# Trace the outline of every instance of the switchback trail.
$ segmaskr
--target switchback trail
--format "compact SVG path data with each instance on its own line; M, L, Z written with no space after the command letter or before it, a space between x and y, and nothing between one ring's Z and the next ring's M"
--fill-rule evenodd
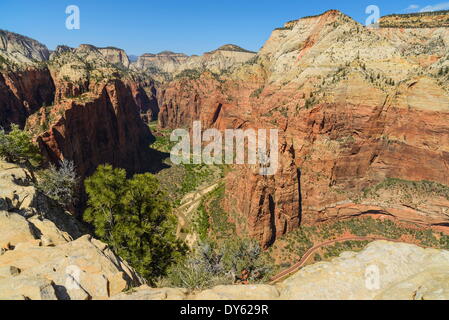
M381 240L393 242L401 242L400 240L390 239L385 238L381 237L351 237L346 237L333 240L330 240L314 246L307 251L300 260L300 261L289 268L281 272L277 275L271 278L270 284L272 285L278 282L288 276L297 271L305 265L309 259L315 252L323 247L333 244L341 242L352 241L381 241Z

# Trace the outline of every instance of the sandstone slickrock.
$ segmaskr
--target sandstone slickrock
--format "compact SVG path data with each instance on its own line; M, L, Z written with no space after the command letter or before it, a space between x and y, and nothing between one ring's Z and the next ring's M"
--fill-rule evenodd
M53 213L44 206L45 213L37 214L41 209L34 208L38 194L33 187L22 187L24 175L23 170L11 164L0 162L0 184L1 188L0 198L11 200L7 194L13 193L18 201L29 198L28 202L22 202L20 207L13 207L5 211L0 211L0 299L30 299L34 300L69 299L106 299L132 287L141 285L146 282L124 261L118 257L109 249L107 245L87 235L79 237L82 230L77 224L76 220L69 213L59 210ZM72 225L67 229L67 224ZM52 218L55 222L46 218ZM53 217L59 215L58 219ZM60 222L65 219L65 223Z
M361 253L347 252L329 262L321 262L304 268L277 285L221 286L199 292L188 292L178 289L158 289L143 287L127 294L121 294L112 298L124 300L141 299L146 300L161 299L178 300L186 299L193 300L197 299L206 300L316 300L369 300L376 299L411 300L415 299L420 300L448 299L449 276L447 271L449 266L449 251L421 248L414 245L381 241L370 243Z
M27 171L13 164L0 160L0 212L3 222L0 228L3 231L4 239L8 238L7 234L17 234L18 238L28 239L27 242L34 240L38 235L45 235L40 240L48 245L64 243L74 238L77 238L86 233L86 228L72 216L56 206L47 198L41 194L31 185L29 175Z
M141 278L108 248L100 249L90 236L85 236L74 241L52 247L32 246L6 251L0 258L0 267L13 266L21 270L20 275L1 280L0 287L9 285L9 282L18 283L26 283L30 277L36 277L40 279L52 282L56 296L60 299L75 299L80 296L80 292L85 292L85 298L104 299L128 289L132 285L136 286L143 283ZM0 293L4 294L4 290L0 289Z

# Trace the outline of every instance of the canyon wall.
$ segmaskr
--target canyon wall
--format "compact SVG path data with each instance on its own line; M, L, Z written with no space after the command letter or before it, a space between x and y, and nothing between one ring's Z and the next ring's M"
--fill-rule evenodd
M0 72L0 127L9 128L11 123L17 124L21 127L25 126L26 119L44 105L49 105L53 104L55 87L49 71L45 69L31 68L15 72L11 71Z
M160 155L149 148L154 139L146 123L157 117L158 109L154 85L150 77L131 72L127 68L129 61L124 50L112 48L98 48L88 45L82 45L76 49L63 46L58 47L51 55L50 59L45 47L28 38L2 31L1 35L10 41L0 50L0 54L3 58L0 74L0 125L7 128L14 123L26 128L32 132L46 158L55 164L64 159L73 160L79 174L83 178L93 173L98 165L108 163L114 166L124 168L130 173L145 172L155 168L160 160ZM42 61L34 61L40 57Z
M198 76L185 75L163 86L158 96L160 109L160 126L174 128L190 126L194 120L201 120L204 128L278 128L286 149L291 151L275 177L258 177L244 166L236 166L228 178L225 203L238 230L244 230L267 246L276 238L300 223L310 224L368 213L385 214L426 225L448 225L449 198L446 191L449 185L449 121L448 58L449 30L443 26L431 29L366 28L340 12L332 10L316 17L308 17L287 23L284 27L276 29L256 57L220 76L206 72ZM386 182L396 178L394 187Z

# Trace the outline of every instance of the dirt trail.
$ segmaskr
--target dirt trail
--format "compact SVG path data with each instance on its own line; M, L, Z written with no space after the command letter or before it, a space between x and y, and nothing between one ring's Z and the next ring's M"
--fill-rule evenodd
M403 242L395 239L389 239L381 237L376 237L374 236L366 237L348 236L341 238L327 241L320 244L316 245L308 250L303 256L300 261L289 268L281 272L277 275L272 278L270 284L273 285L290 275L296 272L306 264L309 259L315 252L323 247L337 243L341 242L352 241L379 241L381 240L393 242Z
M188 225L189 216L198 209L204 196L215 190L219 186L219 182L216 182L213 184L198 190L196 190L184 196L184 197L181 201L181 206L176 209L175 213L178 218L177 236L181 237L183 228L184 230ZM188 234L184 239L189 246L196 242L196 238L194 234Z

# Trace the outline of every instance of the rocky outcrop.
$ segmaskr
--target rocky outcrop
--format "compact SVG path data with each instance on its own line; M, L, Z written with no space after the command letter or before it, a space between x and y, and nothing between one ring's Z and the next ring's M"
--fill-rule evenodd
M277 199L275 190L284 190L301 204L301 223L312 224L372 212L389 215L426 225L448 225L447 191L436 192L418 186L425 180L431 181L437 189L447 190L449 183L449 148L448 142L449 92L447 82L447 46L449 35L447 28L422 29L374 29L366 28L340 12L332 10L321 15L292 21L273 31L272 35L255 58L218 77L206 72L197 76L179 78L165 86L159 94L160 122L162 127L176 128L188 126L195 120L201 120L204 128L278 128L281 135L295 151L293 158L294 165L301 174L299 184L297 174L283 174L282 187L263 183L264 178L257 178L245 167L237 166L230 176L226 193L228 208L234 208L234 216L238 214L248 233L268 244L272 234L284 229L282 224L265 232L272 210L266 210L266 199ZM415 193L427 193L418 201L410 201L410 196L400 192L382 191L398 196L385 202L378 196L363 198L365 191L375 189L380 185L389 188L388 181L392 177L407 183L416 183ZM289 208L295 217L298 205ZM300 184L300 192L293 191ZM264 225L258 227L255 220Z
M107 62L118 67L129 68L131 62L130 61L128 56L124 50L119 48L111 47L97 47L92 45L86 44L82 44L77 48L73 48L63 45L59 45L51 54L49 59L53 60L62 54L69 52L75 53L88 52L92 54L98 54Z
M226 190L238 190L238 192L232 192L226 196L224 204L225 211L230 215L230 219L236 226L237 233L242 237L249 236L258 240L264 248L270 247L278 238L299 227L301 221L300 182L300 173L294 162L295 153L293 147L284 143L280 149L280 167L274 176L264 176L260 175L258 166L254 168L248 167L244 169L237 168L226 176Z
M181 289L154 289L143 287L127 294L122 293L112 298L122 300L197 300L336 300L445 300L449 298L449 252L444 250L426 249L407 244L380 241L369 244L361 253L347 252L329 262L321 262L304 268L292 276L277 285L220 286L200 292L191 292Z
M14 33L3 30L0 30L0 55L17 63L25 63L40 62L48 60L50 55L49 51L47 47L37 41L27 37Z
M174 72L188 59L187 55L180 53L176 53L168 51L166 51L156 54L147 53L139 57L137 62L132 66L139 70L153 71L156 72L170 73Z
M153 79L144 74L132 72L126 68L129 66L129 61L124 58L126 55L123 50L112 48L99 48L88 45L81 45L79 48L73 49L61 46L52 54L50 62L50 67L53 77L57 79L56 97L55 102L56 104L68 97L75 97L88 92L97 91L96 84L105 80L112 79L116 79L120 80L127 85L130 89L134 99L140 110L142 119L146 122L156 119L159 111L157 102L155 85Z
M0 127L8 128L13 123L23 127L28 117L43 106L47 106L52 105L54 98L54 93L55 87L49 71L47 69L33 68L31 67L24 70L16 71L0 71Z
M88 236L84 236L74 241L52 246L43 246L41 241L19 243L14 249L5 251L0 257L0 269L10 268L13 272L0 279L0 298L5 299L27 298L34 300L47 300L51 299L72 300L106 299L128 289L132 286L141 285L143 281L126 263L119 258L104 244Z
M208 71L219 74L228 69L235 66L246 62L254 57L256 53L244 49L235 45L227 44L213 51L205 53L201 56L188 56L184 54L170 52L168 51L157 54L145 54L138 59L137 63L133 64L133 68L145 71L154 76L159 80L164 81L170 80L179 75L195 73L196 72Z
M98 165L108 163L116 167L124 168L130 173L142 172L152 169L155 159L149 146L154 140L150 131L141 119L139 113L139 109L133 98L131 88L119 80L114 80L97 86L98 93L89 92L93 96L84 102L77 99L70 99L52 108L52 112L49 117L54 117L54 122L49 124L49 129L38 135L37 140L45 157L55 162L65 158L74 161L79 174L83 177L92 174ZM38 127L40 122L49 120L37 116L29 119L28 127Z
M449 27L449 11L436 11L434 12L428 12L405 14L395 14L382 17L379 21L380 27L387 28L434 28Z
M76 49L60 46L52 54L51 59L45 66L29 63L12 68L0 74L0 125L7 127L12 123L16 123L33 132L47 160L57 163L62 159L73 160L81 177L89 175L101 164L107 163L127 169L130 174L150 170L157 161L149 146L154 139L149 129L142 119L149 121L157 117L158 109L152 80L131 72L125 68L129 61L123 51L115 48L98 48L87 45L82 45ZM24 57L28 52L21 52Z
M44 300L67 299L83 300L92 299L106 299L132 287L144 284L144 280L131 268L104 244L88 235L82 236L85 232L84 228L68 213L49 204L47 199L27 183L27 176L22 168L0 161L0 299L21 299Z
M122 49L111 47L106 47L102 48L97 48L102 55L104 56L107 61L113 64L125 67L125 68L129 68L130 64L130 61L126 52Z

